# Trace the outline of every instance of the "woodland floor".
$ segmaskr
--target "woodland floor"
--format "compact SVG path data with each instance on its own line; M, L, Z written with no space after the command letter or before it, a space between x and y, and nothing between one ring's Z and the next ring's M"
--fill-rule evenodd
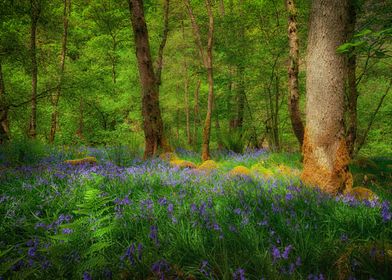
M48 148L39 159L25 152L0 154L0 159L8 164L0 165L0 279L314 279L389 279L392 274L392 228L390 204L392 200L392 158L357 159L351 167L356 186L365 186L377 193L378 199L359 201L349 196L332 197L313 188L304 186L299 179L301 165L297 154L272 153L262 150L248 151L243 154L227 153L215 153L212 161L202 165L197 154L183 150L177 151L177 158L142 161L123 148L63 148L55 150ZM91 159L81 163L64 161L88 157L96 157L96 163Z

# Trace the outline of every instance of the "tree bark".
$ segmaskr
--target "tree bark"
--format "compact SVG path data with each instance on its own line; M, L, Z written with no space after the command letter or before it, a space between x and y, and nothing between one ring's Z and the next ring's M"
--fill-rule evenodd
M208 37L207 50L207 60L206 58L207 63L206 68L207 66L207 73L209 88L207 111L205 122L203 130L202 156L202 160L205 161L210 159L210 149L209 147L211 131L211 120L213 107L214 93L213 67L213 54L212 56L213 47L214 20L212 10L211 0L206 0L206 5L208 13L209 21Z
M237 115L236 120L234 126L234 128L238 129L242 132L244 117L245 101L246 97L245 86L245 67L241 65L238 68L239 81L238 85L237 100Z
M299 84L298 74L299 72L299 42L297 32L297 14L295 6L294 0L286 0L286 7L289 14L288 21L288 34L290 51L289 52L288 82L288 88L289 94L288 103L290 118L293 130L301 148L303 143L304 131L304 127L301 116L300 106L299 99L300 101Z
M163 124L159 102L159 79L155 76L153 66L150 50L149 40L147 27L144 16L143 0L128 0L136 50L136 54L138 65L142 94L142 105L143 125L145 137L145 144L144 159L155 156L162 150L166 152L171 150L165 138Z
M200 29L197 23L191 6L189 0L184 0L184 3L188 11L191 21L196 41L196 45L198 46L199 54L206 70L207 70L207 77L209 88L207 110L205 121L203 129L202 146L202 160L205 161L210 159L210 151L209 147L211 131L211 121L213 106L214 91L213 68L213 57L212 53L213 49L214 19L212 9L211 0L205 0L209 21L208 34L206 55L204 50L201 38Z
M312 4L307 55L307 77L306 124L303 147L304 167L301 177L305 183L318 187L324 191L333 194L342 193L350 190L352 186L352 176L348 169L348 164L350 159L344 135L344 92L347 64L344 56L337 54L336 48L345 42L349 8L349 0L313 0Z
M84 102L83 98L80 98L79 107L79 113L78 124L78 128L76 132L77 137L78 137L82 140L84 140Z
M164 28L161 42L158 50L158 54L156 62L156 72L155 70L156 81L158 85L158 88L161 84L161 75L163 64L163 52L166 45L169 29L169 4L170 4L169 0L165 0L164 3Z
M189 81L188 68L187 59L185 55L184 58L184 64L183 62L184 68L184 73L185 77L184 88L185 108L186 120L186 124L187 142L190 146L192 143L192 138L190 124L190 115L189 96ZM182 34L182 38L185 43L185 33L183 21L181 23Z
M198 128L200 124L199 107L199 93L201 84L201 80L198 80L196 86L194 96L194 133L193 137L194 143L198 143L197 138L198 140Z
M6 142L10 139L9 130L8 108L8 105L6 101L5 94L6 94L5 89L4 81L3 76L1 59L0 61L0 144L2 144Z
M59 115L58 108L59 99L61 94L62 86L64 75L65 62L67 50L68 29L68 25L71 8L71 0L64 0L63 17L63 28L62 43L60 61L59 80L56 92L52 95L51 102L53 111L51 115L51 128L49 138L49 142L53 144L55 137L57 131Z
M356 64L356 56L353 52L353 54L349 54L348 61L347 76L348 82L347 108L348 114L347 135L346 137L348 150L351 158L354 154L354 150L357 136L357 106L358 94L357 89ZM353 6L353 1L350 1L350 8L348 26L347 30L349 39L352 39L355 33L356 19L356 9L354 4Z
M31 112L29 125L28 136L32 139L36 139L37 113L37 79L38 71L36 57L36 37L37 25L40 14L40 0L30 0L31 10L31 23L30 44L30 48L31 70L32 83L31 102Z

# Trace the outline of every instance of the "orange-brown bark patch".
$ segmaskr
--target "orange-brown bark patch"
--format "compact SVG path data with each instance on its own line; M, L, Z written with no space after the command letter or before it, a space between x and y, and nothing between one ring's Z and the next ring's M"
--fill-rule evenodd
M328 168L320 164L316 157L314 144L310 140L307 131L305 130L303 147L304 165L303 171L300 178L307 184L319 187L321 190L334 195L345 192L350 191L352 187L353 181L352 176L348 169L349 156L345 141L345 140L341 138L335 155L329 155L335 158L332 169L329 170Z

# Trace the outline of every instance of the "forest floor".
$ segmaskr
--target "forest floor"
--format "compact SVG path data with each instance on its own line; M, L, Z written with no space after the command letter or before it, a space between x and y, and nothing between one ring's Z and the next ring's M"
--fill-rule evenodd
M299 179L301 165L298 154L270 153L264 150L248 151L243 154L215 153L212 160L202 165L197 154L183 150L177 152L177 157L168 154L165 159L142 161L121 148L102 149L88 148L63 148L49 151L50 155L37 158L25 151L13 154L13 159L2 153L0 159L9 163L0 166L0 279L314 279L389 279L392 274L392 223L391 219L392 185L392 159L382 158L369 159L359 158L351 165L356 185L365 186L373 190L378 197L373 200L358 200L350 196L333 197L302 184ZM66 160L89 157L94 157L79 162Z

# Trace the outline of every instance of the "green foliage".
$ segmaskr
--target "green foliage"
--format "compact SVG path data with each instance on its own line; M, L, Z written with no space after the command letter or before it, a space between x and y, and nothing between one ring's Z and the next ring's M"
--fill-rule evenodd
M48 147L38 140L32 140L24 138L14 139L13 141L0 146L0 164L4 164L16 166L17 165L31 164L35 164L39 162L48 155Z

